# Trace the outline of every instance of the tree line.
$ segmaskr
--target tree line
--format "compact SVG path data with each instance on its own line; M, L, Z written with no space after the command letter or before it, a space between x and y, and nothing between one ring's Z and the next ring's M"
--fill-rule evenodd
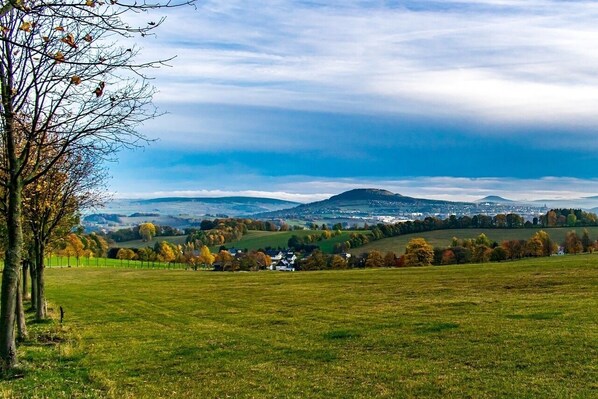
M367 233L352 233L347 241L335 244L334 253L343 253L353 248L357 248L375 240L403 235L439 230L478 228L493 229L519 229L528 228L575 227L598 226L598 217L593 213L583 211L579 209L554 209L539 217L534 217L532 221L525 221L523 217L515 213L491 215L458 216L452 215L445 219L430 217L420 220L400 222L393 224L378 224L374 226L365 226Z
M598 250L598 241L590 238L588 230L585 228L580 238L576 231L568 232L564 241L560 246L552 240L547 232L542 230L535 233L527 240L505 240L500 243L490 241L484 233L475 238L465 239L453 238L450 246L433 248L424 238L414 238L410 240L406 247L403 255L398 255L393 251L389 251L384 254L376 250L355 256L342 256L338 254L328 255L316 250L299 261L297 270L317 270L359 268L399 267L412 266L447 265L457 264L497 262L533 257L551 256L561 249L567 254L590 253Z

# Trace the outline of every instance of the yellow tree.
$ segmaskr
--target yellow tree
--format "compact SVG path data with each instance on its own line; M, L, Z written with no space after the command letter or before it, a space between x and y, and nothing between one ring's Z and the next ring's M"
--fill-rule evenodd
M222 268L223 271L230 270L232 271L233 268L234 258L229 252L225 250L221 250L215 257L215 262L220 264Z
M151 241L151 240L156 234L156 228L154 224L149 222L145 222L147 223L142 223L139 227L139 234L144 242Z
M169 263L175 260L176 256L175 252L171 246L168 242L163 241L158 244L158 259L160 262L164 262Z
M348 265L347 266L347 262L342 256L338 255L333 255L330 264L331 269L336 270L346 269Z
M374 250L369 253L367 258L366 261L365 266L369 268L379 268L384 266L384 258L382 254L378 251Z
M71 254L76 258L76 265L79 266L79 261L81 257L85 256L86 252L84 248L84 245L79 236L73 233L69 233L66 238L66 242Z
M428 244L426 240L422 238L415 238L410 240L406 247L405 256L405 265L410 266L422 266L431 265L434 258L434 254L432 246Z
M211 267L215 260L215 256L212 254L207 246L203 245L200 249L200 253L198 257L197 262L202 265L203 268Z

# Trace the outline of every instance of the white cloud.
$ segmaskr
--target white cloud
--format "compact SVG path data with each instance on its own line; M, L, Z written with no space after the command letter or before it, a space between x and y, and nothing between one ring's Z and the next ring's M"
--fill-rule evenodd
M196 13L186 9L172 14L155 41L151 37L145 42L149 54L176 53L179 57L172 63L175 67L158 70L159 101L277 106L299 109L353 112L413 112L465 116L506 123L591 124L597 122L598 94L598 46L597 3L577 1L505 1L443 2L443 9L435 8L434 2L421 2L420 10L415 11L399 3L394 7L375 5L363 6L364 2L325 2L326 6L314 7L305 2L281 1L254 2L203 2Z
M310 202L328 198L333 195L356 188L378 188L408 196L453 201L473 201L489 195L498 195L509 199L527 201L545 199L574 199L596 195L598 191L598 179L581 179L566 177L546 177L538 179L436 177L417 177L397 179L324 179L319 177L299 176L290 176L277 178L253 176L253 186L268 187L263 190L235 190L234 185L227 185L227 181L220 181L200 190L148 191L124 192L115 193L116 198L150 198L180 196L185 197L206 197L241 196L274 198L300 202Z

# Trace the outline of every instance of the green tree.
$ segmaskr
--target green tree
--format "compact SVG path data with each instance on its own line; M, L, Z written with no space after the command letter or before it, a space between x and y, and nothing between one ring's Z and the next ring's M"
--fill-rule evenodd
M424 266L431 265L434 257L433 247L429 244L428 244L426 240L422 238L415 238L410 240L406 247L405 256L405 266Z
M577 220L575 213L571 212L571 213L567 215L567 226L570 227L575 227Z

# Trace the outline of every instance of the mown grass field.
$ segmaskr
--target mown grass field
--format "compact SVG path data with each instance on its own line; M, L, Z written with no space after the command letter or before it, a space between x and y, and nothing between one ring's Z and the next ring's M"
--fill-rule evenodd
M52 345L29 343L19 348L24 377L0 383L2 397L35 398L111 397L116 398L509 398L597 398L598 392L598 254L546 258L494 264L395 269L289 273L221 273L172 270L147 270L83 268L48 269L47 291L53 307L63 306L66 311L65 325L33 325L38 332L65 329L73 339Z
M351 249L351 254L359 254L376 250L383 252L393 251L398 254L403 254L407 244L412 238L419 237L425 238L429 243L435 247L445 247L451 244L452 237L456 237L461 239L474 238L483 233L491 240L499 243L505 240L518 239L528 239L537 231L543 229L539 228L535 229L462 229L442 230L410 234L387 238L371 242L363 246ZM583 232L583 228L550 228L545 230L555 242L561 244L564 240L568 231L575 230L580 237ZM594 240L598 239L598 227L587 227L590 237Z

